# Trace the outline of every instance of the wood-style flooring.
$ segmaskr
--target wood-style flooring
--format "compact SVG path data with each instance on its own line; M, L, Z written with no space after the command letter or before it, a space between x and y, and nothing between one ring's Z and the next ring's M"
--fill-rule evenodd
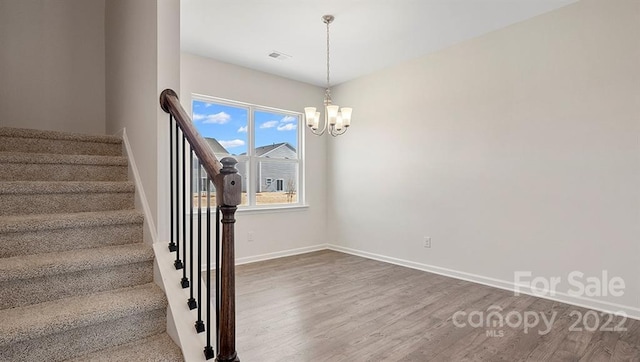
M511 292L333 251L321 251L307 254L245 265L237 267L237 348L240 361L248 362L290 361L294 362L345 361L353 362L378 361L640 361L640 321L629 319L621 326L627 331L608 331L623 321L596 312L598 322L592 311L586 322L576 323L579 313L584 316L587 309L524 295L516 296ZM468 324L481 323L481 314L487 314L502 307L501 316L507 316L511 311L511 325L517 325L519 315L529 312L529 322L534 325L533 313L544 313L547 319L557 314L550 333L540 335L546 328L542 321L525 333L523 327L473 327ZM458 325L466 321L466 327L456 327L452 318L457 311L465 311L467 315L457 314ZM584 331L569 331L572 324ZM470 321L468 314L475 311Z

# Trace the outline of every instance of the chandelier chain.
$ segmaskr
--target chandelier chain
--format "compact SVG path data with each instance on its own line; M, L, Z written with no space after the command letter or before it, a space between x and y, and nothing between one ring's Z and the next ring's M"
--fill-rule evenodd
M330 49L330 25L334 19L334 15L325 15L321 18L326 25L326 87L324 99L324 121L321 128L320 117L321 113L316 111L316 107L305 107L305 114L307 125L312 133L319 136L323 135L325 131L332 136L336 137L345 133L350 125L352 109L348 107L340 107L332 104L331 93L330 62L331 58Z
M327 26L327 74L327 90L329 89L330 85L330 39L329 30L330 22L327 22L326 26Z

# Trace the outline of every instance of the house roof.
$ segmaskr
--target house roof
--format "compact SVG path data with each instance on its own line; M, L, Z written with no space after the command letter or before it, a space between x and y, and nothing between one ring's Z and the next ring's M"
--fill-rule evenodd
M258 156L265 156L276 149L284 146L285 147L289 148L291 151L296 152L296 149L288 143L286 142L282 142L284 143L277 143L275 144L258 147L255 150L255 155Z
M205 137L204 139L205 139L215 154L229 154L229 153L216 139L212 138Z

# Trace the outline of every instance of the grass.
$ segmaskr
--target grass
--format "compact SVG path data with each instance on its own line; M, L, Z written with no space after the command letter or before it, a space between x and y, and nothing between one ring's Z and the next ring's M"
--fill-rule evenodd
M256 205L268 205L283 204L298 203L297 194L294 193L290 203L287 198L288 195L284 192L266 192L262 193L256 193ZM216 204L216 198L215 193L211 193L210 204L213 209ZM200 196L200 202L202 207L206 207L207 203L206 196ZM242 205L248 205L247 195L246 193L242 193ZM194 196L194 206L198 206L198 196Z

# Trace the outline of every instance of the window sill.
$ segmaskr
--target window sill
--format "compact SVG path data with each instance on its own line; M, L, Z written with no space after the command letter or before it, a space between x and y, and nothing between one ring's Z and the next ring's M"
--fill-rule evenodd
M310 206L306 204L301 204L299 205L289 205L277 206L273 205L255 206L250 207L244 206L239 206L235 214L251 214L274 213L293 212L306 211ZM190 215L197 216L198 213L197 208L194 208L192 214L189 209L185 214ZM206 208L202 208L202 214L206 214ZM215 209L213 206L211 209L212 214L215 214Z
M298 205L284 205L280 206L272 205L257 206L245 207L239 206L237 213L240 214L251 214L270 213L293 212L302 211L306 211L310 206L306 204L300 204Z

